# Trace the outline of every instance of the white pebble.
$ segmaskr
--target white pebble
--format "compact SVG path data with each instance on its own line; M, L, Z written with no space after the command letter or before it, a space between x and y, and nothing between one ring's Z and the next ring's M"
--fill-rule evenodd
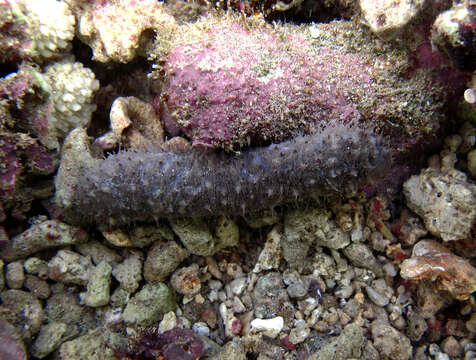
M208 337L210 336L210 330L206 323L202 322L198 322L193 324L192 328L198 335Z
M471 104L474 104L476 101L476 92L474 89L468 88L464 93L464 97L465 101Z
M250 323L252 328L260 332L265 332L267 336L274 338L280 333L283 328L284 324L284 319L280 316L274 318L268 319L255 319Z

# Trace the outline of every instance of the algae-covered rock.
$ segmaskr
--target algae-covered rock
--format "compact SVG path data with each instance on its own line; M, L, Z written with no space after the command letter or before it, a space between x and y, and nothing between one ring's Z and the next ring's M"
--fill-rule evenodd
M265 244L260 254L257 262L254 267L253 272L258 273L264 270L278 269L281 260L283 256L282 253L281 240L282 242L282 232L280 226L276 225L267 235Z
M409 360L412 356L412 347L409 339L390 325L382 321L374 321L371 326L371 331L374 345L381 355L388 357L391 360Z
M107 343L109 332L102 328L97 328L87 334L70 341L63 343L60 348L58 356L59 360L69 360L73 359L78 360L112 360L116 358L113 355L113 350L107 346Z
M55 181L55 202L61 207L67 211L71 208L73 200L74 190L84 169L97 163L99 160L95 159L89 145L89 139L86 129L82 128L77 128L70 132L64 141L61 154L61 163Z
M339 249L348 245L350 241L349 235L338 227L328 211L322 208L312 208L310 209L298 209L290 211L285 215L284 224L284 236L282 240L283 253L284 257L291 267L299 268L304 266L307 253L312 243L333 249Z
M31 227L22 233L12 238L11 242L4 248L0 252L0 256L4 259L8 261L19 259L48 248L85 243L88 239L88 234L84 231L78 228L61 222L57 220L46 220L32 225Z
M351 262L355 266L360 267L371 270L378 276L383 274L382 266L378 262L369 247L364 244L360 243L352 243L347 247L343 250L344 254Z
M153 245L148 252L146 260L144 264L144 277L148 282L157 281L164 281L179 265L189 254L189 251L181 247L174 241L169 241L167 242L158 242Z
M53 322L48 324L41 327L40 332L35 341L32 348L32 354L36 357L42 359L48 355L61 345L64 340L63 337L67 330L67 325L61 322Z
M235 222L224 217L219 217L215 227L215 237L209 227L203 220L196 218L182 218L169 220L173 230L179 237L185 247L193 254L204 256L210 256L224 248L238 245L239 233L238 227Z
M416 142L431 128L437 129L440 116L437 112L442 106L437 86L431 86L431 81L425 74L416 72L408 77L406 52L382 43L350 21L336 21L308 26L280 25L270 27L265 23L248 18L244 23L234 16L207 16L186 27L177 28L169 53L157 51L156 59L164 61L167 80L161 99L163 103L163 119L168 132L177 133L179 129L191 139L194 145L202 145L236 150L273 142L278 143L297 134L309 133L335 123L356 119L366 125L402 130ZM401 8L393 6L395 1L379 1L388 4L387 18L389 23L406 23L421 7L423 0L408 0L404 3L420 3L410 10L405 5ZM372 1L366 1L372 10L377 10ZM391 119L391 126L382 119ZM375 60L377 51L379 60Z
M336 360L354 358L358 359L360 358L365 339L363 330L359 325L352 323L343 329L342 333L334 339L323 345L321 349L310 356L309 360Z
M281 310L283 310L283 304L289 300L289 297L286 291L281 274L277 272L271 272L260 277L257 281L253 292L253 296L255 301L254 312L255 316L259 318L267 318L274 317L278 314L281 314Z
M116 264L113 269L112 273L115 279L120 282L120 286L128 292L131 293L135 292L139 286L139 283L142 279L142 270L143 254L140 252L131 250L125 257L125 259L120 264Z
M95 317L94 309L80 305L77 293L70 291L68 288L64 289L56 289L56 292L48 298L45 309L48 323L60 322L66 324L67 328L63 336L64 341L69 340L85 333L90 329L97 327L97 321Z
M113 264L117 263L121 261L121 256L116 252L114 250L107 247L98 241L94 240L83 244L78 245L74 248L82 255L87 257L87 256L91 257L94 264L97 265L103 261L105 261L108 263Z
M41 302L35 297L31 293L20 290L11 289L0 293L0 297L2 304L0 307L0 317L1 317L13 325L14 325L18 332L22 334L23 338L27 340L31 339L40 329L40 327L44 320L44 311Z
M81 285L87 285L93 266L89 258L82 256L75 252L68 250L59 250L55 256L48 262L48 277L53 280L64 283L71 283Z
M91 272L87 286L87 291L84 296L83 300L86 305L93 307L97 307L106 305L109 301L110 293L111 275L112 269L111 265L103 261L94 268Z
M230 341L225 344L217 354L211 357L212 360L247 360L246 352L244 346L240 342L234 341Z
M21 261L16 261L8 264L6 268L5 278L7 286L12 289L20 289L24 286L25 276L23 264Z
M444 241L460 240L468 238L473 224L476 218L476 186L467 181L466 175L458 170L452 169L445 173L439 171L431 168L427 168L418 175L413 176L404 183L403 192L405 196L407 206L422 218L427 229L434 235L440 238Z
M130 300L125 309L123 315L124 320L127 324L144 325L150 325L159 320L162 315L175 309L175 298L173 293L164 283L156 283L150 284L148 283Z

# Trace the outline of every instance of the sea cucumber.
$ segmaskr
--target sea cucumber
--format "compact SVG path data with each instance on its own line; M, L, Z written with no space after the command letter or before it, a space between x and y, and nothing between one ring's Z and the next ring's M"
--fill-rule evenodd
M161 217L223 215L243 215L248 212L271 208L277 205L307 198L317 194L323 195L331 191L341 191L350 180L361 181L371 172L388 166L389 151L382 137L373 134L370 129L360 128L354 124L329 124L311 135L299 137L281 143L253 149L237 154L195 149L188 152L158 151L123 151L110 156L84 171L75 190L72 209L86 220L113 225L122 225L136 221L152 221Z

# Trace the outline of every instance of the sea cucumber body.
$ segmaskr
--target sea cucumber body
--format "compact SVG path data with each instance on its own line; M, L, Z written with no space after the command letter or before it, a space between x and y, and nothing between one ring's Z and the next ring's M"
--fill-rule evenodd
M160 152L121 152L111 156L85 171L77 187L74 201L75 210L91 221L116 225L139 221L149 221L162 217L187 216L202 216L219 214L242 215L248 212L271 208L276 205L309 197L318 192L339 191L351 179L361 179L368 171L384 165L386 150L379 137L372 135L370 131L341 124L327 127L310 136L300 137L281 143L246 151L238 155L196 150L184 153L166 151Z

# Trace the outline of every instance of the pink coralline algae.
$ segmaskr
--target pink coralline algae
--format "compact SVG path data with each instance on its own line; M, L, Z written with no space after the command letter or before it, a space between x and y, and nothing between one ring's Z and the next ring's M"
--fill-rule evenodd
M420 76L410 80L394 77L388 64L400 62L398 56L393 55L379 59L366 51L356 52L351 50L351 45L326 43L323 39L313 39L311 30L304 28L274 28L261 24L245 24L235 20L208 20L187 30L181 29L183 36L177 36L174 45L166 58L166 85L161 100L161 111L167 130L173 134L181 131L191 139L194 145L222 147L228 150L282 141L295 135L309 133L329 123L356 120L364 122L373 122L375 127L382 127L381 120L414 135L437 127L437 118L432 111L437 103L434 90L427 87L424 93L420 88L424 78ZM407 127L408 118L405 114L416 98L422 100L428 97L429 102L420 101L418 106L424 114L414 123ZM332 24L341 31L349 31L341 24Z
M160 334L156 328L149 328L142 331L137 338L130 342L129 346L125 351L121 350L116 350L116 358L120 359L141 360L151 359L178 360L192 360L200 358L203 354L204 350L204 344L198 335L192 329L180 328L176 327L161 334Z
M25 360L27 359L25 347L21 338L21 337L9 323L2 319L0 319L0 339L1 343L0 352L0 360Z
M2 160L2 168L0 171L0 196L4 196L12 192L15 187L16 181L21 170L19 160L16 155L15 150L15 143L9 139L4 136L0 136L0 157Z
M22 216L20 214L30 209L30 204L34 197L31 190L25 184L25 179L32 176L52 174L55 169L53 159L49 153L35 140L24 134L13 134L0 131L0 201L5 209L9 209L12 215Z

